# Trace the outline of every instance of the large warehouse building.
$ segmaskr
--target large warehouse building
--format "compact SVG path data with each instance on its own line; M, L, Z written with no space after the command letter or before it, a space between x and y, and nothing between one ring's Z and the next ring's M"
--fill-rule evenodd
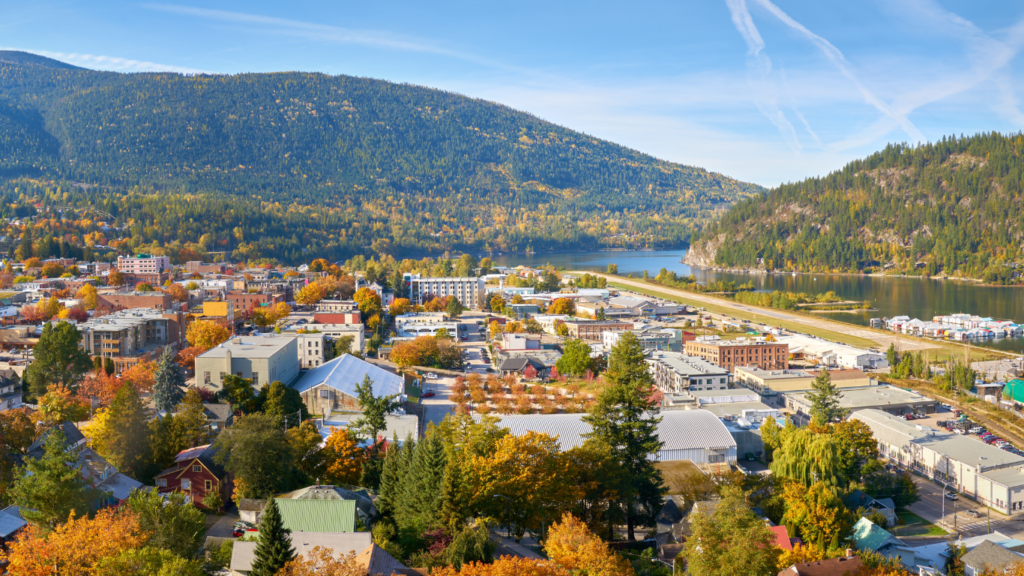
M674 461L689 460L697 464L716 464L735 463L737 459L737 445L729 431L719 418L707 410L679 410L675 411L663 411L659 414L662 420L658 427L658 435L664 445L655 458L656 461ZM591 426L582 420L584 414L539 415L512 415L500 416L499 425L507 429L513 434L519 436L531 431L557 436L562 450L568 450L583 444L586 434L591 431Z

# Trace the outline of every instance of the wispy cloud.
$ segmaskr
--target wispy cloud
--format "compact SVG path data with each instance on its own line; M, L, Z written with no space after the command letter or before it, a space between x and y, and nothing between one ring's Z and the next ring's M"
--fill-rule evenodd
M209 73L206 71L192 68L124 58L115 56L97 55L82 53L69 53L9 47L0 47L0 49L23 51L58 60L81 67L102 70L124 72L173 72L185 74L196 74Z
M449 48L427 39L395 34L387 31L364 29L356 29L268 16L221 10L199 8L177 5L152 3L143 6L153 10L214 21L259 26L261 31L279 35L297 36L309 40L359 45L403 51L441 55L491 67L510 69L514 68L496 61L474 54Z

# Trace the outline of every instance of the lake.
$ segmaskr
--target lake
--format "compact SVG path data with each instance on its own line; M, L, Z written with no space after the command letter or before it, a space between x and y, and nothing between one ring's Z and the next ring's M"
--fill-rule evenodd
M914 278L899 278L820 274L770 275L723 273L691 267L681 262L686 253L686 249L662 251L599 251L595 252L505 255L492 258L497 266L543 266L547 264L572 270L605 271L609 263L617 264L620 275L632 274L641 278L645 269L653 278L663 267L680 275L694 274L698 281L731 280L739 284L753 281L758 290L772 291L777 290L815 294L833 291L839 296L850 300L869 301L877 311L867 312L821 314L833 319L868 326L870 318L905 315L927 321L939 314L967 313L1024 323L1024 288L978 286L972 283ZM979 344L1001 349L1024 352L1024 338L992 341Z

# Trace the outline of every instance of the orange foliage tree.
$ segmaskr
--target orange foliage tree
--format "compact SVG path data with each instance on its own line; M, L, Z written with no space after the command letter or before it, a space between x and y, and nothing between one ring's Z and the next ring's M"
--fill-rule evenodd
M89 416L90 406L89 400L76 395L69 390L54 385L48 386L48 392L38 400L38 409L32 416L38 421L51 426L67 421L78 422L86 420Z
M117 392L124 383L123 380L112 375L108 375L104 370L100 369L90 373L84 378L77 391L78 396L82 398L95 399L97 408L109 406Z
M170 295L175 302L187 302L189 298L189 292L180 284L175 283L170 285L165 291L168 295Z
M357 437L348 429L331 427L331 431L321 452L326 466L326 481L330 483L351 484L358 484L366 452L359 446Z
M576 311L576 307L574 301L568 298L558 298L553 301L547 310L547 314L568 315L574 315Z
M228 328L217 322L208 320L198 319L190 324L186 332L186 339L190 345L201 348L205 351L210 349L226 341L230 336L230 332Z
M400 316L409 313L412 309L412 305L410 300L405 298L396 298L390 306L390 314L393 316Z
M312 550L288 563L275 576L366 576L368 568L365 564L359 562L355 552L350 552L344 556L337 557L332 550L316 546Z
M179 353L177 359L178 364L186 368L194 369L195 365L195 359L200 355L205 352L201 347L193 346L182 349Z
M98 293L96 287L90 284L84 284L76 293L75 297L82 301L82 306L87 310L95 309L97 306Z
M101 509L91 520L87 517L76 518L73 512L67 522L57 526L47 535L34 525L27 526L18 538L9 543L9 552L0 551L0 559L10 562L8 569L11 574L21 576L83 576L95 574L97 567L102 560L119 555L123 550L137 548L145 544L149 537L140 527L137 517L128 510L119 511L111 508Z
M140 362L133 365L122 375L124 381L130 383L140 392L151 392L154 384L154 375L157 368L157 361L149 361L147 362Z
M591 532L585 524L571 514L565 513L559 522L552 525L545 541L544 548L549 558L562 567L575 573L585 573L591 576L628 576L634 574L634 570L628 562L609 548L605 542Z
M573 576L571 572L549 561L511 556L503 556L490 564L475 562L468 563L462 566L461 570L457 570L451 566L446 566L440 569L436 569L431 572L431 576L568 576Z
M314 305L323 300L326 294L326 289L320 283L315 281L301 288L295 295L295 300L298 304L306 306L310 305Z

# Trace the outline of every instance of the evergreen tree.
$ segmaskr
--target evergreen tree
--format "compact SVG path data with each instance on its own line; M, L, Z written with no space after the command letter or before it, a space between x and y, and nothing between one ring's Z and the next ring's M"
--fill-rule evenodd
M421 533L434 523L438 517L441 490L446 466L446 457L444 445L431 427L424 439L416 445L411 465L404 479L399 507L395 512L396 519L400 527L415 527L416 533Z
M92 439L97 452L122 472L131 477L138 477L143 473L145 464L149 456L149 432L148 419L137 390L129 383L119 389L103 418L100 418Z
M462 467L453 454L449 453L441 487L439 513L439 522L449 535L455 535L465 528L467 515L464 504L466 500L461 481L464 473Z
M258 537L250 572L251 576L275 576L286 564L294 559L296 555L290 540L290 530L283 527L283 521L275 499L270 497L265 505L259 526Z
M33 257L34 254L33 249L32 226L30 224L26 229L21 238L21 242L17 252L17 256L19 260L23 261Z
M606 315L605 310L603 306L600 306L596 312L595 317L596 320L602 321L606 320Z
M611 351L607 376L611 384L601 392L594 407L583 419L593 428L588 436L602 441L609 446L623 468L626 478L622 501L625 508L628 533L631 540L635 539L634 529L638 525L649 525L662 506L662 476L649 457L658 452L663 445L657 434L657 427L661 420L658 405L650 399L654 388L653 379L647 369L644 352L636 335L628 333L621 337Z
M44 455L39 459L27 458L20 477L10 489L10 495L15 506L19 507L20 513L24 519L46 530L66 521L73 510L81 517L91 510L90 503L95 496L94 491L85 484L77 468L77 453L66 450L65 435L58 429L53 429L48 435L44 443Z
M154 377L152 396L157 411L165 413L172 412L182 400L185 395L183 388L185 384L185 375L183 369L176 361L175 357L170 348L166 347L159 361Z
M402 405L398 394L387 396L378 396L374 393L373 386L374 382L367 374L356 388L357 396L362 415L352 422L352 429L358 434L362 435L373 443L374 451L376 451L378 433L387 428L386 416L392 413Z
M401 483L407 470L405 466L406 460L404 452L409 449L412 442L411 434L407 439L404 447L399 445L396 432L391 445L385 454L377 500L375 504L378 511L382 517L392 517L395 511L401 488Z
M262 392L263 402L263 412L268 415L280 420L288 419L288 424L296 424L309 418L308 410L299 392L279 381L274 381Z
M112 358L106 358L104 361L104 370L108 376L114 375L115 370L115 365Z
M453 296L450 299L447 305L446 310L447 315L453 318L457 318L460 316L464 309L458 299Z
M39 340L34 349L33 362L25 371L24 379L29 385L29 390L32 398L38 398L46 394L48 387L54 385L71 390L75 389L83 377L92 368L92 361L88 354L80 347L81 335L76 327L70 323L61 321L55 325L51 322L45 325Z
M886 352L886 358L888 363L890 367L895 367L899 360L898 354L895 347L894 343L891 343L889 347Z
M810 413L813 421L821 426L841 420L848 414L848 410L841 408L839 402L843 396L832 382L828 371L824 368L812 383L812 390L808 391L806 395L811 404Z
M208 434L207 421L203 399L197 390L192 388L185 393L184 400L177 408L178 412L172 420L172 435L177 447L175 454L182 450L207 444Z

